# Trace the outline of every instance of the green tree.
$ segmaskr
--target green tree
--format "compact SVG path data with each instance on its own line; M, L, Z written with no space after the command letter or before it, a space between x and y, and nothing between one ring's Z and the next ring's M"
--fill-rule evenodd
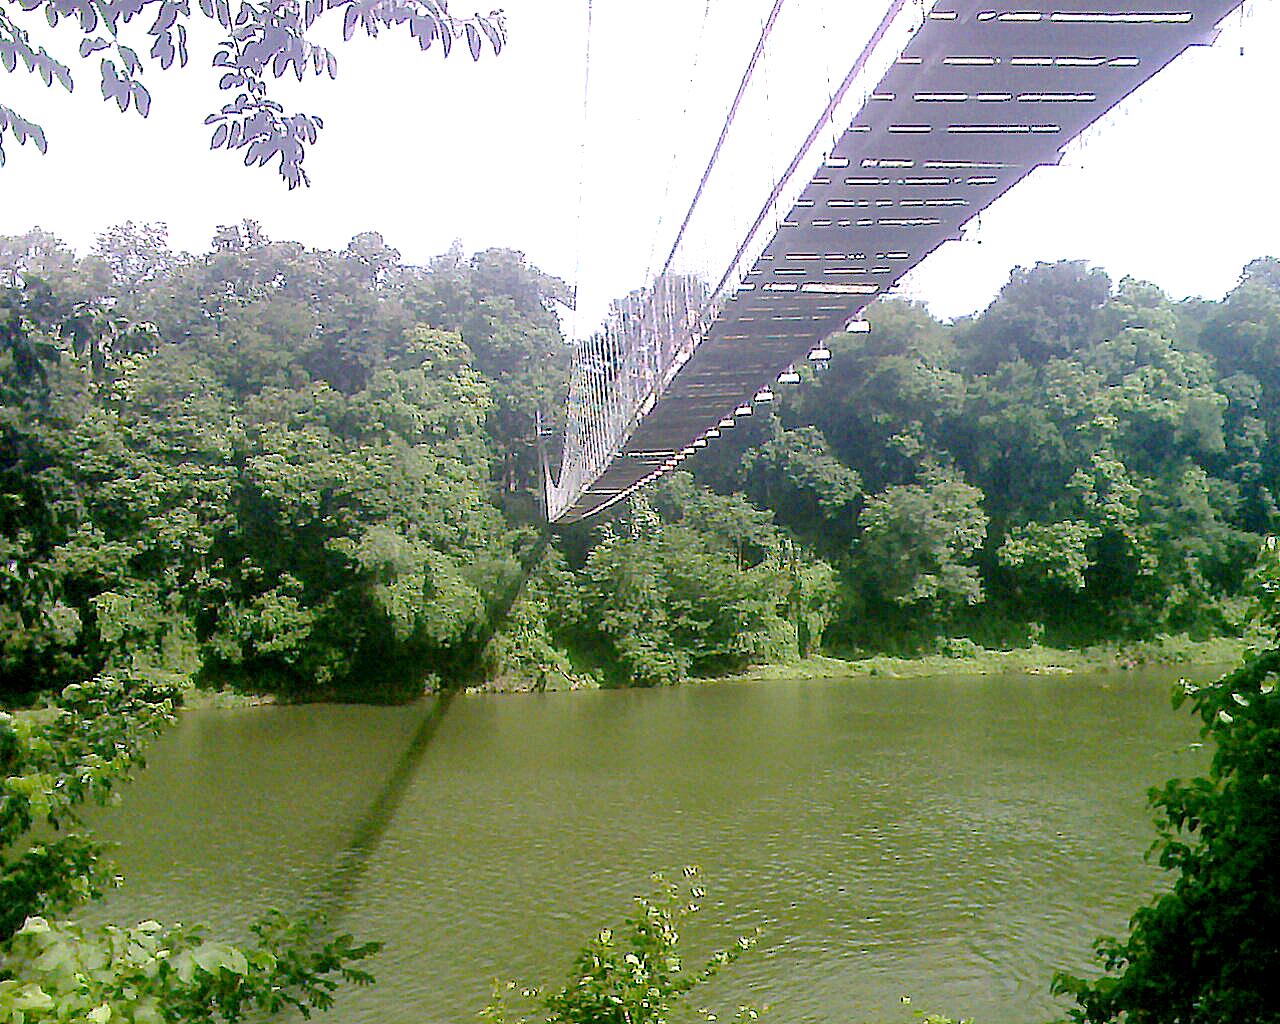
M978 318L964 324L958 341L962 360L974 373L990 373L1003 363L1022 361L1036 367L1090 345L1099 324L1099 312L1111 294L1111 280L1102 269L1088 267L1084 261L1065 261L1054 263L1038 263L1031 269L1016 267L994 302Z
M223 231L214 252L195 258L169 254L161 233L120 230L99 248L119 256L120 274L97 275L106 257L96 255L60 271L77 295L90 283L104 297L70 301L21 270L4 303L14 310L1 372L8 398L3 419L6 577L0 614L0 678L9 687L56 688L123 660L137 671L189 674L202 667L206 679L313 696L330 693L412 697L430 677L452 681L474 664L517 569L512 534L492 500L491 391L457 334L414 328L402 298L421 279L371 232L336 254L268 240L250 223ZM130 281L132 309L155 320L154 342L141 346L89 308L106 308ZM30 266L48 264L57 246L38 240L10 245Z
M775 418L769 418L774 432L760 447L746 450L741 459L740 477L752 500L762 507L775 510L785 524L809 538L825 552L838 552L849 544L862 494L861 477L835 457L820 430L813 426L786 430Z
M985 540L988 518L982 510L982 491L966 483L954 469L930 468L920 483L891 487L869 498L860 516L859 558L867 580L877 598L901 606L916 606L931 612L944 611L953 604L976 604L984 598L977 569L970 560Z
M595 652L621 681L642 686L678 682L689 676L736 670L756 660L780 656L795 648L795 636L786 614L791 593L779 550L753 551L754 542L777 543L781 535L768 524L768 514L753 509L739 497L728 499L689 488L688 481L676 481L673 490L685 517L667 523L645 499L637 499L617 528L607 523L580 572L576 622L570 625L568 636Z
M488 399L486 388L469 366L469 353L456 336L425 330L405 338L384 367L372 372L368 387L347 398L320 382L301 389L267 388L244 401L247 450L238 470L232 504L234 519L214 542L215 572L201 595L197 621L208 642L208 672L247 682L260 677L292 693L347 689L360 679L371 693L418 693L430 672L446 674L478 639L494 596L511 570L502 522L486 498L488 452L482 430Z
M831 453L858 473L868 492L911 482L920 469L922 452L944 461L950 448L951 423L958 418L966 393L966 381L955 369L952 332L936 321L922 306L890 300L873 306L874 329L869 333L835 335L829 343L833 355L828 368L805 391L784 403L783 416L788 426L817 425ZM789 406L797 406L796 419L789 418Z
M432 263L428 272L404 284L404 303L415 319L439 328L460 332L475 356L473 367L486 379L493 399L486 426L493 443L498 481L504 493L539 492L543 482L534 426L537 414L542 413L544 428L557 437L561 432L570 350L560 330L554 304L569 301L567 284L532 267L521 253L503 249L489 249L467 258L457 245Z
M1086 570L1091 566L1087 547L1100 536L1098 529L1087 521L1065 520L1048 524L1033 522L1012 529L1006 536L998 551L1000 564L1034 585L1080 591L1086 587Z
M1185 781L1174 779L1148 793L1160 835L1153 849L1160 866L1172 874L1172 887L1133 915L1127 938L1100 940L1096 947L1105 974L1091 981L1059 973L1054 989L1075 999L1072 1019L1089 1024L1124 1020L1137 1024L1271 1024L1280 1019L1273 992L1280 965L1280 942L1273 923L1280 918L1280 889L1275 870L1275 852L1280 844L1280 692L1280 649L1271 649L1215 682L1199 688L1186 683L1175 693L1175 707L1187 701L1202 723L1201 735L1215 745L1208 775ZM1273 629L1280 621L1280 558L1274 538L1264 546L1257 573L1264 617Z

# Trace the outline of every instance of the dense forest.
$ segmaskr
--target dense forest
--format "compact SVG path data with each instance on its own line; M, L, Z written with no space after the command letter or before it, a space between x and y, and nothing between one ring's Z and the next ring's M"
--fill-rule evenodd
M425 267L407 266L376 232L359 235L339 253L271 240L252 222L220 229L205 255L172 252L162 226L125 224L104 234L83 259L41 230L0 240L0 692L50 691L105 671L312 698L408 699L426 687L494 680L503 685L656 684L809 653L956 651L970 645L1081 644L1180 633L1203 636L1237 633L1244 625L1242 585L1264 535L1275 528L1280 472L1280 262L1256 260L1222 301L1172 300L1154 286L1073 262L1020 269L981 315L944 325L918 305L888 299L871 308L872 332L836 335L829 367L813 367L699 457L608 520L550 534L539 521L535 412L556 425L570 356L555 310L568 289L511 251L449 252Z
M556 314L567 288L511 251L449 252L425 267L410 267L374 232L333 253L270 240L248 222L220 229L205 255L173 253L160 226L126 224L107 232L83 258L41 230L0 240L0 1019L11 1021L239 1021L252 1012L328 1008L338 987L372 980L362 964L377 948L307 920L268 913L236 947L181 926L86 929L66 915L115 883L101 845L83 830L82 805L110 800L190 682L297 699L411 700L428 687L659 684L817 652L928 651L1240 632L1253 605L1273 634L1280 620L1280 550L1274 542L1280 469L1280 260L1254 261L1222 301L1171 300L1153 286L1071 262L1017 270L988 310L950 325L901 300L877 303L871 332L833 337L831 361L739 422L699 459L603 522L549 532L539 518L536 413L556 424L570 357ZM1184 690L1216 751L1208 776L1153 791L1159 864L1177 875L1173 888L1133 917L1128 938L1101 943L1102 979L1056 976L1076 1020L1274 1021L1267 989L1275 968L1274 789L1280 656L1273 649L1213 685ZM597 1020L600 1005L648 1020L752 945L750 935L694 973L681 971L675 923L697 905L670 884L615 933L606 928L587 944L566 987L538 992L534 1013L549 1022ZM485 1016L507 1020L501 1000Z

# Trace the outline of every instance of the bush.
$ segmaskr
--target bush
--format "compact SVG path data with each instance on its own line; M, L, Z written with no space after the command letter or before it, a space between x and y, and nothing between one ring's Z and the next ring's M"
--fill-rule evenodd
M1209 775L1184 782L1176 778L1149 792L1160 835L1153 848L1161 867L1175 874L1172 889L1134 913L1127 939L1102 939L1095 945L1106 974L1091 982L1059 972L1054 991L1076 999L1071 1018L1081 1024L1101 1024L1122 1019L1131 1024L1274 1024L1280 1020L1275 978L1280 977L1280 878L1275 869L1280 840L1280 648L1255 658L1210 686L1198 688L1185 683L1175 696L1175 705L1188 701L1203 723L1201 735L1217 744Z
M93 838L75 831L80 824L79 808L88 802L107 803L141 760L142 744L173 718L170 694L130 680L103 677L67 687L48 707L14 714L0 712L0 979L0 1024L80 1024L241 1021L252 1009L274 1012L290 1006L306 1015L332 1005L332 993L342 982L366 984L373 978L355 965L377 950L376 944L358 944L350 935L325 935L317 922L292 921L273 911L254 926L255 944L241 948L206 938L200 930L145 921L132 928L103 927L89 932L57 918L99 895L116 880ZM57 841L41 841L37 831L65 833Z
M683 888L659 875L653 876L655 892L636 898L637 911L617 929L603 928L578 952L568 981L556 989L522 987L513 982L495 986L494 999L480 1015L491 1024L523 1024L533 1018L547 1024L665 1024L671 1013L694 990L737 959L756 943L756 935L739 937L730 948L713 953L699 967L687 968L680 952L681 928L688 917L698 911L704 892L699 884L698 869L692 866L684 871L687 885ZM755 1007L739 1006L733 1020L744 1024L760 1016Z

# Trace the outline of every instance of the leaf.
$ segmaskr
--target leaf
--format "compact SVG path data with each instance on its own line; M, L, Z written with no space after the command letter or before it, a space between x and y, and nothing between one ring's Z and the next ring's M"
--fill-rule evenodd
M100 65L101 83L101 89L104 100L112 98L115 94L119 79L113 62L103 57Z
M221 148L227 141L229 133L229 129L226 123L220 123L214 131L211 141L210 148L213 149Z
M196 967L194 956L191 951L185 951L169 959L168 964L183 984L190 984L194 978Z
M12 1019L19 1022L23 1019L21 1015L23 1011L32 1010L47 1010L54 1006L54 1001L52 997L36 984L30 984L25 986L10 998L10 1004L19 1014Z
M249 967L246 957L238 948L222 943L207 943L192 952L192 959L197 966L211 974L223 969L242 976L248 973Z
M275 148L272 144L265 140L253 141L244 156L244 162L247 167L255 163L263 166L271 156Z
M175 56L175 50L167 32L157 36L150 51L152 57L158 59L163 69L168 69L171 65Z
M489 19L482 19L480 23L483 30L488 37L493 48L495 56L501 53L504 43L504 34L499 24Z
M471 55L473 60L478 60L481 54L482 47L480 34L473 24L467 23L465 30L466 36Z

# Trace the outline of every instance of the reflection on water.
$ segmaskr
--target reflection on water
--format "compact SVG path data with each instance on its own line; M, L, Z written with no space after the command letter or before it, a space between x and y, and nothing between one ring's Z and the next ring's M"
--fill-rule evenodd
M769 1003L776 1022L902 1020L900 997L910 993L913 1006L973 1016L988 1024L1011 1024L1053 1016L1047 983L1053 967L1087 969L1089 945L1099 933L1118 930L1158 877L1141 859L1153 836L1143 797L1146 786L1201 765L1189 717L1169 711L1169 673L1082 677L782 682L633 691L458 698L422 750L425 708L274 708L192 713L158 745L152 766L109 822L129 885L112 899L109 915L201 919L235 932L265 906L300 907L331 903L338 871L342 927L388 944L375 966L379 984L345 996L327 1019L341 1024L474 1022L495 977L540 981L562 978L574 951L596 927L623 914L651 870L701 864L711 892L692 942L705 947L762 922L767 930L760 948L716 982L706 1001Z

